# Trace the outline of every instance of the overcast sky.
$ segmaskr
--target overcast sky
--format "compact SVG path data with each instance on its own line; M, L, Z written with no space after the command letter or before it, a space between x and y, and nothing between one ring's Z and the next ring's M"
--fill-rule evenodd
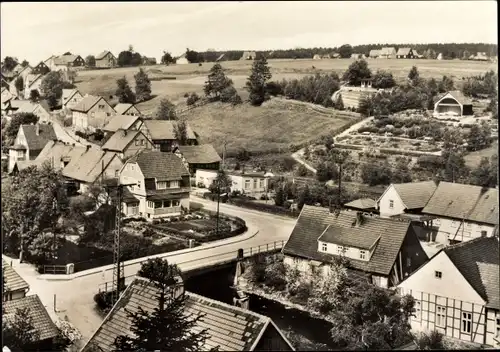
M164 49L178 56L188 47L193 50L260 50L302 47L334 47L344 44L397 43L476 42L497 43L497 1L406 1L288 2L284 1L252 2L225 2L121 2L27 3L1 3L1 57L12 56L29 61L33 64L54 54L59 55L67 51L84 56L91 54L95 55L104 50L110 50L116 55L130 44L142 55L160 57Z

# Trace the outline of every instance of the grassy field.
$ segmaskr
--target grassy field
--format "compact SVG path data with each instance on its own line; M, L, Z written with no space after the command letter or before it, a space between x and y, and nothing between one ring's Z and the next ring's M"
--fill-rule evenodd
M467 154L464 158L467 166L473 168L478 166L482 157L487 157L489 158L495 154L499 155L498 154L498 140L497 140L493 142L493 143L489 148Z
M211 143L221 153L225 139L228 153L242 147L251 151L260 151L277 150L287 148L290 143L301 143L315 138L328 131L335 130L358 116L358 114L343 112L334 112L329 115L319 113L315 113L294 104L286 104L279 100L273 99L259 107L255 107L248 104L244 104L234 107L228 104L216 103L206 105L192 110L183 115L195 131L200 134L202 143Z

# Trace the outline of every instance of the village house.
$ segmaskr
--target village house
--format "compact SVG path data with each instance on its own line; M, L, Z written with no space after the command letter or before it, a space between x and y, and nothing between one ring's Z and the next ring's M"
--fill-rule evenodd
M380 56L381 52L381 50L379 49L373 49L371 50L370 50L369 54L369 58L378 58Z
M466 241L480 237L489 237L493 236L495 227L498 225L498 189L494 188L483 188L479 186L447 182L441 181L432 196L422 210L422 214L437 217L432 221L431 225L437 233L435 241L445 244Z
M116 66L117 64L117 58L109 51L106 50L101 53L95 56L95 67L98 68L111 68Z
M447 115L462 116L473 115L473 107L472 100L469 98L464 96L461 91L450 91L440 95L435 98L434 111L434 116Z
M39 124L21 125L19 129L13 146L9 148L9 162L8 171L11 172L16 162L20 160L34 160L49 141L57 139L53 126L48 124Z
M264 172L227 171L226 173L232 182L231 188L231 192L238 192L245 195L257 198L259 198L268 193L268 177L266 177ZM196 185L199 187L209 188L216 178L217 174L217 170L196 169Z
M240 59L241 60L255 60L257 55L255 51L245 51Z
M135 185L129 186L127 192L124 196L123 209L123 213L127 216L139 216L151 220L157 218L181 215L183 209L189 210L189 199L190 187L189 172L179 158L172 153L166 153L158 151L150 151L144 150L127 160L120 172L120 183L125 184L135 183Z
M114 108L114 109L118 115L126 115L139 116L142 114L141 113L135 104L122 103L118 103Z
M361 198L344 204L343 206L346 210L350 210L361 211L365 213L377 213L376 202L376 201L370 198Z
M51 55L50 57L43 61L43 62L50 70L54 70L55 66L54 63L54 59L58 56L54 55Z
M221 159L219 155L213 146L209 144L203 145L181 146L174 148L174 152L183 162L186 167L189 171L192 177L195 177L197 169L215 170L219 170L220 166Z
M396 49L393 47L385 47L381 49L378 57L380 58L387 59L391 59L396 58L396 53L397 55Z
M119 114L112 117L108 124L104 126L102 130L108 136L112 135L119 130L132 131L136 131L140 130L143 124L143 120L141 117L133 115L121 115ZM145 130L142 131L145 132Z
M389 185L378 200L376 205L381 217L385 217L388 218L392 216L406 213L417 214L421 214L422 210L431 198L437 187L434 181L422 181L420 182L414 182L395 184Z
M322 58L319 54L315 54L313 57L313 60L321 60Z
M17 96L11 93L8 88L2 86L1 91L1 112L2 116L6 115L7 114L7 110L9 106L11 101L16 99L18 97Z
M83 99L84 98L82 94L76 89L63 89L62 96L62 108L71 111L71 109L78 105Z
M31 74L36 75L44 75L51 71L50 67L42 61L34 67L33 68Z
M144 120L141 129L147 137L147 138L153 142L156 150L171 152L178 144L177 139L175 136L175 127L178 121L166 120ZM189 125L187 123L187 145L197 145L197 140L196 135Z
M45 100L43 100L37 103L34 103L28 100L11 99L8 104L6 108L6 114L11 115L17 113L30 113L34 114L39 118L38 123L47 123L51 121L50 108Z
M488 238L476 238L472 240L447 247L435 254L429 261L398 285L399 294L410 294L415 300L415 312L410 321L412 330L419 331L430 331L435 330L448 337L500 348L500 328L499 245L498 236Z
M336 256L345 256L349 261L349 269L368 276L373 284L382 287L387 288L397 285L427 261L428 257L422 248L411 223L398 221L376 217L365 216L359 212L345 211L335 213L326 208L304 205L291 235L283 250L285 264L297 268L303 272L318 273L322 275L329 273L329 265Z
M102 129L112 118L117 113L106 100L106 99L100 96L86 95L78 104L71 108L72 116L72 126L74 130L85 132L93 132L97 129Z
M70 180L73 185L73 187L83 193L88 190L89 187L97 182L103 182L107 180L113 179L117 180L121 169L123 165L123 162L116 152L106 151L92 147L87 144L85 152L78 157L72 158L64 168L62 171L63 176Z
M30 99L31 93L33 91L37 91L39 95L42 95L41 89L40 89L42 81L45 76L42 74L37 74L31 73L26 76L26 78L24 81L24 86L23 95L25 100Z
M2 275L4 280L3 291L3 302L21 299L24 298L29 290L29 286L25 280L2 258Z
M356 59L354 60L363 59L365 58L365 55L360 53L352 53L351 55L351 59Z
M84 67L85 65L85 61L80 55L76 55L71 54L67 55L62 55L58 57L53 58L53 65L50 70L61 70L65 71L70 69L71 68Z
M140 131L136 131L118 130L108 139L102 147L102 149L110 151L117 152L121 159L125 159L130 157L136 154L140 151L145 150L152 150L153 146L152 142Z
M166 291L168 296L177 298L184 294L186 298L185 309L189 315L203 315L203 319L199 320L195 329L206 329L207 338L199 349L201 351L207 351L218 347L222 350L235 351L294 351L293 347L273 321L269 318L246 309L234 306L201 296L185 290L182 283L177 282ZM103 322L81 351L88 352L97 350L110 351L114 348L113 343L120 334L131 334L132 320L126 312L137 312L139 306L148 312L159 306L158 296L160 291L156 284L144 278L136 277L123 293Z
M190 62L187 59L186 53L183 53L183 54L176 58L175 57L176 63L177 64L187 64Z
M412 48L399 48L396 54L396 58L401 59L411 59L415 58L415 54Z

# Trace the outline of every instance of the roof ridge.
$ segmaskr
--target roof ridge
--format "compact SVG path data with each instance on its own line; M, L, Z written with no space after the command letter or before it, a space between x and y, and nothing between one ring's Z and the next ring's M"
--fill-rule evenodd
M454 250L458 248L466 247L468 245L474 244L483 240L487 240L495 237L479 237L466 241L465 241L451 245L448 246L442 249L446 252Z

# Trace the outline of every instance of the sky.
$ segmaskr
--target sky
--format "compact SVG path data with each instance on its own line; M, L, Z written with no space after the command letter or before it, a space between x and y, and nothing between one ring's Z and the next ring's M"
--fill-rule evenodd
M146 56L160 58L164 49L176 56L182 54L186 48L199 51L212 50L267 50L318 47L335 47L347 43L352 45L379 43L457 43L474 42L497 43L497 1L270 1L262 2L228 1L224 2L77 2L21 2L1 3L1 57L12 56L22 60L27 59L32 65L53 55L60 55L67 51L86 57L90 54L95 55L105 50L111 50L115 55L133 45L134 50Z

